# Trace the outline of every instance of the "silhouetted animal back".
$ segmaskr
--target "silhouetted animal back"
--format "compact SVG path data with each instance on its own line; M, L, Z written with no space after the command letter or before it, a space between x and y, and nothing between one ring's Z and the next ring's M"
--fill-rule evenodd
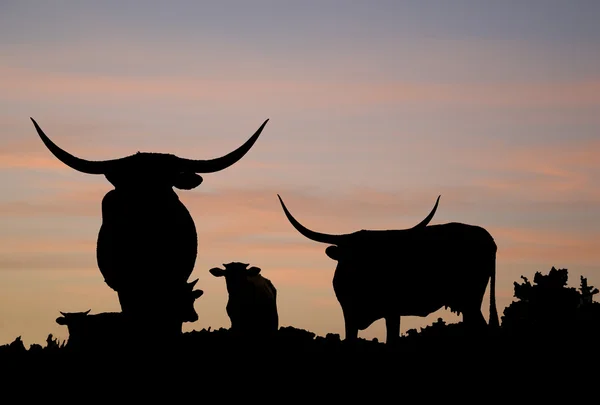
M128 323L122 313L102 313L89 315L90 310L85 312L69 313L61 312L62 316L56 319L57 324L68 326L69 337L65 347L69 349L91 351L106 351L126 348L132 341L133 337L133 330L132 325Z
M197 255L197 233L192 217L173 190L164 195L158 196L146 196L128 193L112 189L104 198L102 204L102 223L98 239L97 252L98 265L108 285L117 291L122 287L126 288L170 284L178 284L185 283L193 270ZM170 272L169 278L165 278L165 272L168 268Z

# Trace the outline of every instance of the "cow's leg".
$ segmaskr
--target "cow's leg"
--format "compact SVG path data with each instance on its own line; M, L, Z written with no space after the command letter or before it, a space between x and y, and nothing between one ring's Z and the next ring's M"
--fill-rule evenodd
M400 336L400 316L398 315L385 316L386 328L386 344L393 345L399 342Z
M487 323L480 309L480 308L473 307L463 312L463 323L465 327L467 333L471 336L479 336L487 330Z
M345 323L345 340L348 341L356 341L358 338L358 329L355 324L346 320Z
M358 327L352 317L347 313L348 312L343 310L343 313L345 325L345 340L350 342L351 341L356 341L358 338Z

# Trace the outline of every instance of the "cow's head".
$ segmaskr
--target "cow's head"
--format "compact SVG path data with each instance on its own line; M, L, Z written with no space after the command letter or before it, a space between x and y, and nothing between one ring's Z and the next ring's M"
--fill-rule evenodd
M88 315L91 310L83 312L79 312L67 313L60 311L62 316L57 318L56 321L58 324L67 326L68 327L76 324Z
M224 265L225 269L216 267L209 270L212 275L216 277L225 277L227 289L230 294L235 293L241 289L246 282L247 278L258 275L261 271L261 269L257 267L253 267L247 268L249 264L237 262L232 262Z
M181 322L194 322L198 319L198 315L194 308L194 301L203 295L203 290L194 290L194 287L198 281L198 278L192 282L186 284L184 290L174 298L176 307L175 312L181 315Z
M158 191L174 187L187 190L192 189L201 184L203 178L196 173L212 173L225 169L240 160L249 150L258 138L268 120L263 123L250 139L237 149L224 156L208 160L196 160L181 158L171 154L153 153L139 153L118 159L101 161L91 161L82 159L72 155L60 148L48 138L32 117L31 119L38 133L38 134L48 149L63 163L77 171L90 174L102 174L117 188L139 192Z
M332 244L326 250L327 256L334 260L339 261L346 256L354 253L355 247L350 243L354 240L357 233L351 234L327 234L314 231L307 228L298 222L287 209L280 196L278 195L279 200L286 216L289 221L294 227L298 231L307 238L318 242ZM414 227L403 230L408 238L412 232L425 228L432 219L437 209L440 197L439 195L433 208L427 217Z

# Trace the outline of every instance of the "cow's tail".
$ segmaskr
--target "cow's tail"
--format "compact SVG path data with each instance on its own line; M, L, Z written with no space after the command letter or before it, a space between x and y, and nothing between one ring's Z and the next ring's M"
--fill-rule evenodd
M493 329L497 329L500 327L499 318L496 305L495 291L496 281L496 252L494 252L494 257L492 263L492 268L490 282L490 296L489 313L489 320L488 325Z

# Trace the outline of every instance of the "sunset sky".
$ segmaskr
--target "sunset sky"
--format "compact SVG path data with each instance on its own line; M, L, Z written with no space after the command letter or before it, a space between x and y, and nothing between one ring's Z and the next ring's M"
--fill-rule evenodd
M362 229L403 229L419 223L442 195L433 223L460 222L485 226L497 241L497 301L500 314L513 300L513 282L556 267L569 269L569 286L578 287L580 274L600 288L600 1L480 1L448 0L294 1L49 1L5 0L0 3L0 257L0 346L21 335L25 344L44 343L48 333L65 340L67 328L54 323L60 311L120 311L117 294L105 284L96 263L95 245L101 222L100 201L112 187L104 177L79 173L65 166L45 148L28 117L33 117L52 140L73 154L91 160L115 159L138 151L172 153L188 158L207 159L224 155L245 142L267 118L271 119L257 142L244 158L225 171L203 175L204 182L193 191L176 191L193 216L199 236L199 252L192 278L205 293L195 304L200 320L184 324L184 331L231 326L224 308L228 298L224 280L210 275L208 269L236 260L260 267L277 288L280 325L307 329L318 334L344 333L343 317L331 284L336 263L325 255L325 245L307 240L289 224L276 197L279 193L294 216L310 229L331 233L347 233ZM439 317L454 323L461 318L442 309L426 318L404 317L400 331L426 326ZM386 339L383 319L360 333L359 337ZM487 320L489 291L482 305Z

